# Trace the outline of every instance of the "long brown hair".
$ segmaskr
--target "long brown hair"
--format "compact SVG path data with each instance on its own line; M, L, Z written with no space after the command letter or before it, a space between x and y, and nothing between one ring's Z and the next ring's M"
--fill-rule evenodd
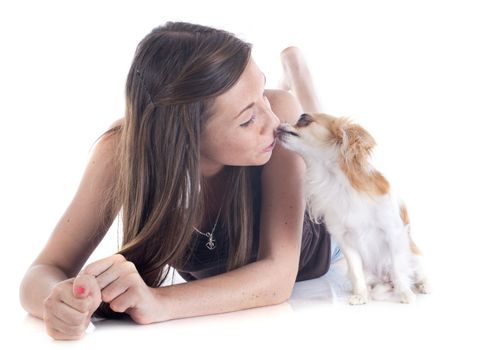
M251 46L226 31L187 23L168 22L163 26L157 27L139 43L127 78L126 89L126 114L122 126L107 131L119 136L118 156L119 176L109 200L121 210L123 226L123 238L120 253L135 264L144 281L150 286L159 286L165 278L171 266L179 266L186 262L195 224L202 221L204 210L204 191L199 189L204 185L199 169L201 132L210 115L214 98L230 89L238 80L250 58ZM246 264L251 252L253 223L252 194L252 168L227 166L224 170L227 179L223 206L222 223L228 235L229 249L227 269L231 270Z

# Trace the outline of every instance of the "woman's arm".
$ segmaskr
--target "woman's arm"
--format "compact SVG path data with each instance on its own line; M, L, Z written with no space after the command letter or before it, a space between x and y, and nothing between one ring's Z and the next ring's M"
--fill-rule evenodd
M158 288L147 287L133 265L120 255L115 255L88 265L74 281L74 289L87 289L89 278L95 278L101 290L101 299L109 303L114 311L127 312L137 323L149 323L187 317L228 312L281 303L287 300L291 294L298 269L303 216L304 212L304 201L302 181L304 169L304 164L300 157L280 147L276 147L270 160L264 167L262 177L262 210L260 228L260 242L258 260L235 270L212 277L187 283ZM295 97L286 92L267 92L266 94L270 101L273 110L282 121L294 123L302 111ZM80 266L66 263L65 271L75 273Z
M282 303L290 297L298 270L302 228L305 206L303 188L304 163L299 156L277 145L270 160L264 167L262 177L262 205L260 243L258 261L229 272L212 277L185 283L155 289L157 304L154 322L178 318L227 312L268 305ZM273 109L281 121L295 123L301 113L301 109L296 99L286 91L265 91Z
M116 215L116 211L110 211L105 206L105 195L106 191L115 179L115 168L114 157L116 140L114 136L104 136L98 142L93 151L75 196L66 211L60 219L47 243L26 273L20 287L20 297L21 303L25 310L36 317L43 318L44 314L44 302L58 283L73 277L77 274L92 252L104 236Z

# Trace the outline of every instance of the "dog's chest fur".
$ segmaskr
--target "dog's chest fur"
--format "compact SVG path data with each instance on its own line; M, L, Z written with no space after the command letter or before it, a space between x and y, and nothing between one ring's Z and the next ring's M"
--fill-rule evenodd
M407 228L401 220L399 203L391 193L379 196L373 196L356 191L340 168L336 164L312 163L307 163L306 193L308 206L312 217L324 220L328 230L337 242L346 244L357 250L363 261L365 270L379 280L386 280L391 266L391 259L390 248L394 253L408 254L406 249L408 237L406 233Z

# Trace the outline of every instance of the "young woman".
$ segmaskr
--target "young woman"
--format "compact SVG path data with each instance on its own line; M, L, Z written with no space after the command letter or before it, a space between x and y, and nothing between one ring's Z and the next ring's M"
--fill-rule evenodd
M323 226L312 223L306 215L302 183L304 164L301 158L275 144L276 129L281 121L295 123L302 111L318 110L309 73L297 48L289 48L280 53L285 72L284 87L295 92L265 90L265 77L250 55L250 45L224 31L186 23L167 23L148 34L138 46L127 78L125 118L118 121L98 140L75 197L55 228L48 242L25 275L20 291L22 305L32 315L44 319L48 334L57 339L81 338L95 310L105 315L128 314L136 323L145 324L179 318L225 312L280 303L288 300L295 282L320 276L328 270L331 256L330 238ZM120 212L123 223L123 243L119 253L82 267ZM160 286L171 266L189 282L170 286Z

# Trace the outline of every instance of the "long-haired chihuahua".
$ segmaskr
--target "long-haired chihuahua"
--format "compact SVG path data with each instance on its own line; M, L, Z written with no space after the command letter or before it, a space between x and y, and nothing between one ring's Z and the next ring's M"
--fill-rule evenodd
M421 253L410 237L410 224L406 208L390 190L389 184L385 177L370 164L370 156L375 143L374 139L365 129L346 118L338 118L320 113L302 114L295 126L285 123L280 125L277 131L278 138L285 147L301 155L307 166L305 187L307 199L307 206L312 220L316 221L323 220L328 230L339 246L347 261L348 273L353 289L349 304L365 304L369 298L389 292L397 296L402 303L411 303L415 298L415 292L429 293L429 286L421 264Z

